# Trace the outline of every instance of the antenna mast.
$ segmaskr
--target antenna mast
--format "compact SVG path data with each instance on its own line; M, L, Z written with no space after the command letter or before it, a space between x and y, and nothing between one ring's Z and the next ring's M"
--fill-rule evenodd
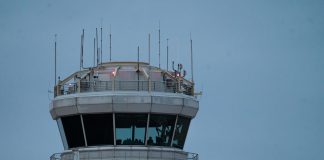
M110 42L109 41L110 45L109 43L110 47L110 61L111 63L111 58L112 52L111 48L112 48L111 42L112 38L111 40L112 37L111 32L111 26L110 28L110 32L109 36Z
M100 59L102 65L102 48L103 50L102 43L102 26L101 28L101 44L100 55Z
M57 75L57 34L55 34L55 51L54 49L55 63L54 61L55 65L54 67L55 67L54 75L55 79L54 77L55 81L55 87L57 83L56 77Z
M93 50L94 48L93 52L94 50L93 54L94 52L93 63L93 67L95 67L95 60L96 56L95 45L95 41L96 43L95 37L93 42L94 42Z
M81 39L81 44L80 59L80 70L83 69L83 53L84 49L83 51L84 39L84 29L82 30Z
M138 85L137 83L138 90L139 92L139 78L140 80L139 76L140 72L139 65L139 47L138 45L137 52L137 77L138 81L137 79Z
M148 55L149 53L148 58L149 58L148 61L150 65L150 58L151 60L150 53L150 32L148 35Z
M167 39L167 70L168 72L169 60L169 48L168 43L169 39Z
M137 63L138 67L137 70L139 73L139 47L138 45L137 52Z
M99 64L99 54L98 41L98 31L96 27L96 46L97 60L97 67Z
M190 36L190 46L191 60L191 81L194 82L193 66L193 55L192 42L191 33Z
M159 38L159 68L161 68L160 65L160 21L159 23L159 28L158 32L159 36L158 34Z
M84 63L83 59L84 55L84 39L85 35L84 30L83 28L82 37L82 68L84 68Z

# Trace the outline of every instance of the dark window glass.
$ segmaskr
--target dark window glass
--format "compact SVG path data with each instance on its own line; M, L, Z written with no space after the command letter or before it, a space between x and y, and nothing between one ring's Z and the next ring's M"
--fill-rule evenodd
M71 148L85 146L84 138L81 121L80 115L77 115L73 116L63 117L61 118L64 130L68 145L69 148Z
M147 144L150 145L169 146L171 145L171 141L173 132L173 130L175 123L176 116L172 115L156 115L152 114L151 116L150 114L150 122L148 132L148 139Z
M116 114L115 116L116 122L115 120L116 126L116 144L119 145L144 145L145 141L147 121L147 114Z
M173 147L175 147L183 149L186 138L187 133L189 128L190 122L190 118L179 116L177 122L177 124L175 130L175 135L173 139Z
M113 145L114 140L113 133L113 121L112 114L85 114L87 115L83 115L82 114L85 131L88 146L102 145L106 145L108 144Z

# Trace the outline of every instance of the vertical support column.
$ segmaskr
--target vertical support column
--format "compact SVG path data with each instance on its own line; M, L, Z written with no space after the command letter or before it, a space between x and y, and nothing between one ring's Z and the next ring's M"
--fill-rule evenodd
M175 134L177 124L179 115L177 115L175 123L173 132L171 140L171 148L173 146L173 142Z
M86 135L84 127L83 119L82 115L80 115L82 127L84 138L86 148L88 146L87 143Z
M146 132L145 139L145 144L147 147L148 143L147 145L148 137L149 124L150 120L150 113L148 113L147 122L146 130L145 134Z
M116 146L116 133L115 120L115 113L113 113L113 127L114 141L114 146Z
M152 109L153 98L154 97L150 96L151 99L150 104L150 110L148 114L147 124L146 128L147 132L146 130L146 136L145 145L147 146L148 145L147 140L148 142L148 135L149 129L150 117Z
M60 117L57 121L58 128L60 133L63 144L64 149L67 150L69 148L68 145L67 140L65 134L65 133L61 119Z

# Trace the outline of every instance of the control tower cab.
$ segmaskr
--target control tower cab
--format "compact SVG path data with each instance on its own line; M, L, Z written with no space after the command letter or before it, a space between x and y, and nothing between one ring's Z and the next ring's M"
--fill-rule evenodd
M198 110L198 102L194 95L194 83L184 78L185 72L182 71L182 66L178 64L178 68L171 71L163 70L143 62L110 62L100 64L96 67L83 69L74 73L63 80L60 80L54 88L54 98L51 103L50 108L50 112L52 117L57 123L64 147L64 152L51 155L51 160L123 160L127 159L138 160L176 160L199 159L197 154L185 152L183 149L191 120L195 117Z

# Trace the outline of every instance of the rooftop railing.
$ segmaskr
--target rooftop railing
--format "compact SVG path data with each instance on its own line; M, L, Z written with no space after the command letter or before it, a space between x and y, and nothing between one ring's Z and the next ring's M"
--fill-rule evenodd
M161 92L178 93L182 93L188 95L193 95L193 87L191 86L180 83L176 83L172 81L80 81L82 82L74 83L70 83L62 85L58 85L54 87L55 92L55 96L65 95L79 93L89 92L112 91L136 91Z

